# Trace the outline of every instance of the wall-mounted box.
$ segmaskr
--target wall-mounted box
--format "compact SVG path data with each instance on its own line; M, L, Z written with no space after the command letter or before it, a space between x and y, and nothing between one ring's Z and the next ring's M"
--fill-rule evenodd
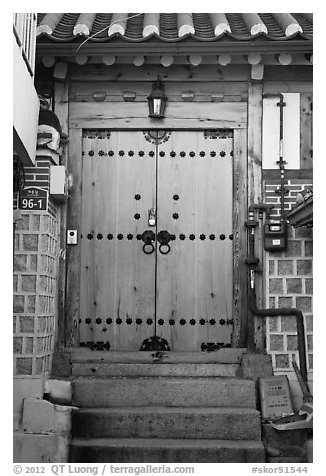
M53 199L60 201L65 201L68 196L68 176L67 172L66 167L62 165L56 166L50 166L50 194Z

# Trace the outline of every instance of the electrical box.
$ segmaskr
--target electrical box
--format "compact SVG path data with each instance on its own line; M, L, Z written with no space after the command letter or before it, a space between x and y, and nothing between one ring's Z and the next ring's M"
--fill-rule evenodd
M68 196L68 176L67 172L66 167L62 165L56 166L50 166L50 195L56 200L61 201L65 201Z
M267 251L282 251L286 250L287 246L287 226L286 222L274 221L266 221L264 225L264 249Z

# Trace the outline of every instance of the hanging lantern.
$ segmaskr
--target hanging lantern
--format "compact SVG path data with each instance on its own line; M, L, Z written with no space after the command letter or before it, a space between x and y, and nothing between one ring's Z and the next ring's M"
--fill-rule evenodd
M148 101L149 109L149 117L154 118L163 118L165 110L167 98L164 92L164 86L162 82L159 78L156 81L152 86L152 90L151 94L147 97Z

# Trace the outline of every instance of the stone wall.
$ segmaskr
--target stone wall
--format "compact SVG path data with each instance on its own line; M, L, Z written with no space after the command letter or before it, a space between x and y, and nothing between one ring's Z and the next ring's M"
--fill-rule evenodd
M21 217L16 223L14 247L13 304L13 342L14 362L13 366L14 374L14 410L17 428L21 417L22 398L30 396L43 397L43 382L50 373L55 340L56 324L57 290L58 235L59 231L58 215L59 211L57 205L49 199L48 209L41 211L29 211L21 210ZM51 157L45 156L41 152L37 155L36 166L26 169L26 181L25 186L40 186L48 190L49 184L49 168L53 161Z
M313 313L312 309L313 293L313 276L312 272L313 262L313 229L304 227L296 229L289 225L288 230L288 243L287 250L283 252L266 252L265 258L266 300L266 305L272 308L283 307L292 308L299 308L304 314L306 337L307 361L309 380L312 380L313 360ZM297 381L291 363L292 355L295 354L298 362L298 348L295 316L269 317L266 322L266 330L267 352L271 354L275 373L287 373L290 380ZM312 182L308 179L302 178L287 180L285 186L289 192L285 199L285 207L288 211L295 204L297 193L305 189L312 189ZM271 218L277 218L280 214L280 195L274 192L279 188L279 181L273 180L266 180L264 184L266 203L273 204L275 208Z

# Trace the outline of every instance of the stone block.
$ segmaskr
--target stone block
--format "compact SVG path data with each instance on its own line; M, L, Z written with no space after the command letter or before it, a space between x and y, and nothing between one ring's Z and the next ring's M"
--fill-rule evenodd
M294 316L281 316L281 331L284 332L296 332L297 330L296 317Z
M38 251L38 240L39 238L37 234L24 234L23 237L23 249L26 251Z
M313 229L311 226L310 228L304 227L300 227L295 229L295 236L298 238L312 238L313 234Z
M25 231L29 230L29 215L23 214L22 213L20 220L17 221L16 226L16 231Z
M268 317L269 329L270 332L278 332L279 328L279 317Z
M34 254L36 255L30 255L29 260L29 271L33 272L37 272L38 260L38 255Z
M271 356L263 354L251 354L247 353L243 354L241 363L240 368L240 374L243 378L248 379L252 379L256 382L262 377L273 376L273 370Z
M275 354L275 364L276 368L281 369L288 369L290 365L289 360L289 355L287 354Z
M312 312L312 298L310 297L296 297L296 307L300 309L303 312Z
M17 314L19 313L23 313L24 311L24 304L25 300L24 296L20 295L14 295L13 298L13 312Z
M27 255L25 254L15 254L14 259L14 272L22 272L26 271L27 263Z
M312 351L313 349L313 336L311 335L307 335L307 346L309 351Z
M291 297L279 297L278 302L278 306L281 308L292 308L293 306L293 298Z
M41 398L44 392L44 378L34 378L20 377L14 376L13 383L13 410L14 430L17 430L21 428L22 415L23 403L24 398L30 397Z
M293 273L294 266L293 264L293 260L279 260L278 263L278 275L292 275Z
M16 359L16 375L32 375L33 366L33 362L31 357L22 357Z
M54 378L59 377L70 377L71 375L71 366L70 353L66 352L62 352L58 351L59 352L54 352L52 363L52 375Z
M313 330L313 316L311 315L306 315L305 318L306 331L308 332L312 332Z
M296 335L287 335L287 350L294 351L298 350L298 340Z
M302 279L298 278L289 278L287 279L286 280L286 284L287 294L301 294L303 290L302 285Z
M63 463L67 463L68 461L69 448L71 437L67 435L53 434L48 435L16 433L14 435L13 458L14 463Z
M58 433L63 434L71 434L71 413L74 407L54 404L46 400L35 398L24 398L23 413L22 428L25 433L44 434Z
M22 354L23 340L23 338L21 337L14 337L13 340L13 352L18 354Z
M297 263L297 274L300 275L311 275L312 273L312 261L311 259L307 259L305 260L298 260Z
M308 294L313 294L313 280L312 278L308 278L306 279L305 280L305 293Z
M273 351L281 351L285 350L284 347L284 340L283 335L279 335L271 334L270 337L270 350Z
M313 242L311 241L305 241L304 245L305 251L305 256L308 257L312 257L313 255Z
M26 298L26 312L31 313L35 313L36 307L36 296L34 295L27 295Z
M285 256L288 257L301 257L302 255L302 241L298 240L289 240L288 243L287 249L285 252Z
M21 333L33 333L34 331L34 316L20 316L20 327L19 329Z
M24 353L28 354L32 354L33 352L33 347L34 341L33 337L27 337L24 339L25 341Z
M13 275L13 292L17 292L18 288L18 277L17 275Z
M30 229L33 231L39 231L40 229L40 215L38 214L31 214L30 219Z
M270 278L269 281L269 293L272 294L282 294L283 292L283 279L277 278Z
M23 275L21 278L21 287L22 291L27 292L36 292L36 275Z
M269 275L274 275L275 273L275 260L269 260Z

